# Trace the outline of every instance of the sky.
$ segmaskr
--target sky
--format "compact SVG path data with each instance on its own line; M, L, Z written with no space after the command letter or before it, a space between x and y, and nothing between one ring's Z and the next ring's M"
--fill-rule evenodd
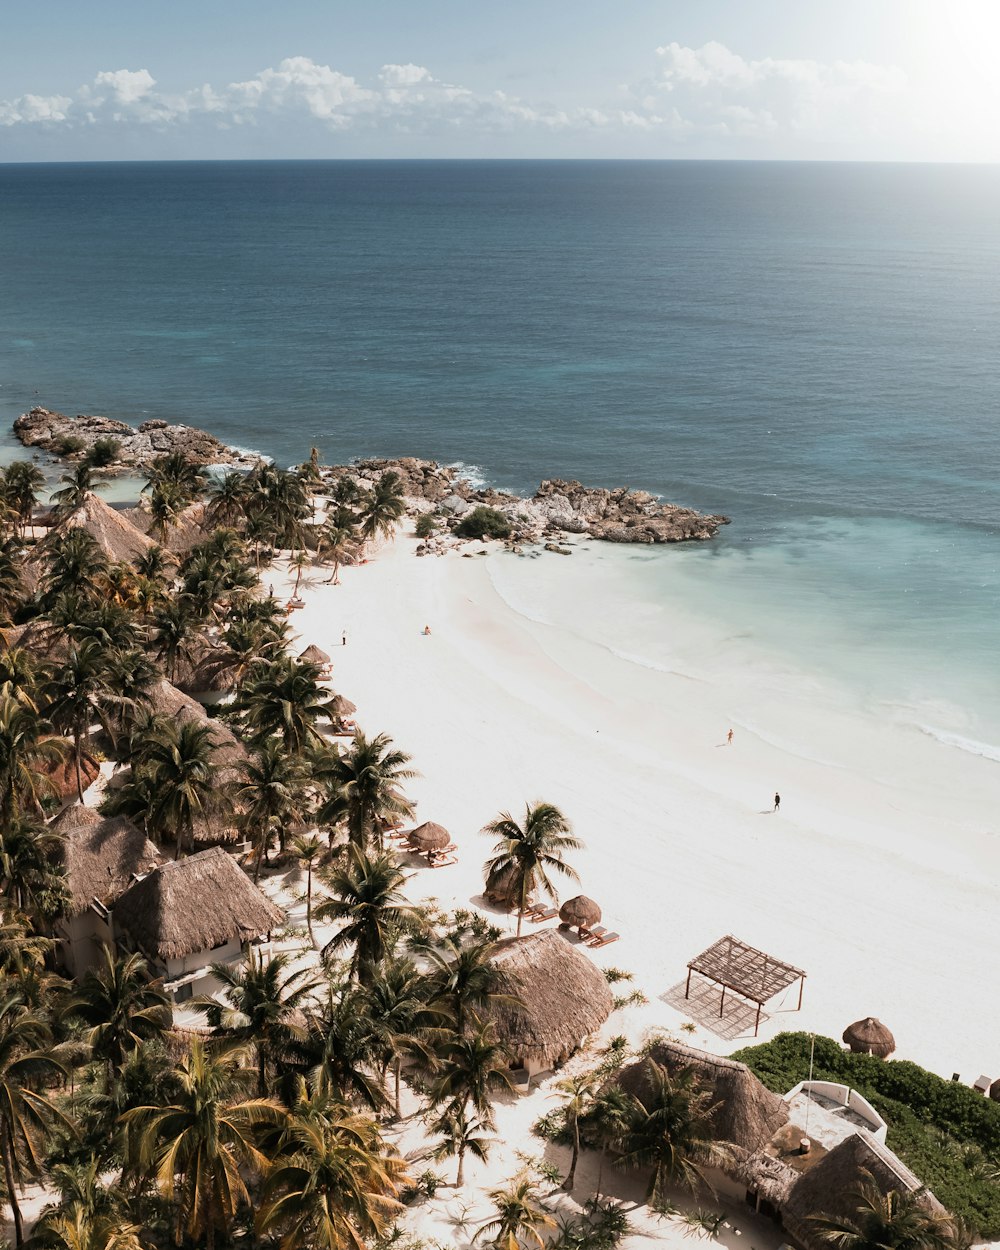
M508 0L492 4L468 0L34 0L29 5L0 0L0 161L335 158L623 158L1000 161L1000 0Z

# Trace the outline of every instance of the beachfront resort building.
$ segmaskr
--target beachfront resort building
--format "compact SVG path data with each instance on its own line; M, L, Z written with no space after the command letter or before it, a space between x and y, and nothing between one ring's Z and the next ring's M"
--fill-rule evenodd
M783 1096L768 1090L744 1064L672 1042L658 1042L641 1061L626 1066L613 1080L641 1101L650 1090L649 1059L673 1073L690 1067L710 1099L715 1139L730 1146L731 1158L724 1168L707 1170L712 1188L779 1222L790 1242L804 1250L824 1250L809 1217L821 1213L838 1219L856 1215L856 1191L869 1177L884 1195L893 1192L915 1194L929 1211L942 1212L941 1204L885 1145L886 1123L863 1097L845 1086L824 1082L803 1082Z
M263 942L286 920L280 909L258 889L238 865L222 848L215 847L179 860L163 863L133 884L121 895L113 910L114 937L120 948L141 951L175 1005L175 1022L192 1028L204 1023L200 1014L184 1007L192 998L219 992L222 987L211 971L211 964L241 962L249 946Z
M507 1046L513 1058L513 1066L523 1070L526 1079L559 1066L594 1033L598 1031L610 1015L614 1003L604 974L554 928L503 940L495 945L490 961L497 973L496 993L505 997L488 1008L500 1042Z
M80 977L100 961L103 948L114 944L112 909L119 898L139 877L152 871L163 862L163 855L148 838L127 819L102 817L93 807L76 805L64 809L51 826L60 836L60 851L69 899L63 915L56 921L55 928L60 958L71 976Z

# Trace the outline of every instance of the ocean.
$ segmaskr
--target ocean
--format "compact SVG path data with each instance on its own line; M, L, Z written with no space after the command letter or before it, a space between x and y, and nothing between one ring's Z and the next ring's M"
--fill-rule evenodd
M1000 760L1000 573L1000 167L779 163L458 161L41 165L0 166L0 427L36 402L59 410L187 422L291 464L318 445L325 460L406 453L461 464L476 478L523 491L552 476L639 487L733 519L716 541L691 547L577 552L576 561L497 563L497 588L526 613L589 636L638 664L725 678L755 671L991 759ZM5 433L0 453L21 455Z

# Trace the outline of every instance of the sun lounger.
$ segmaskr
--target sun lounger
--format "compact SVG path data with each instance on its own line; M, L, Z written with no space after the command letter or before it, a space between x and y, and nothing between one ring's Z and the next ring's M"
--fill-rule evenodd
M543 905L534 902L519 910L517 914L522 917L531 917L537 912L543 909Z
M437 859L430 863L430 867L435 868L457 863L457 856L448 856L443 858Z
M548 907L540 911L536 911L533 915L527 917L535 923L541 923L552 919L558 916L558 908Z
M620 939L620 935L616 932L606 932L598 937L596 941L592 941L588 944L595 949L612 943Z

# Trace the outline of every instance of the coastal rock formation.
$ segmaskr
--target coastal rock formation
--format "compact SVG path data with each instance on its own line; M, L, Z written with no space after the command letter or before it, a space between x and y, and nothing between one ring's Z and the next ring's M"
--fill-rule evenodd
M36 406L15 420L13 430L20 442L26 447L38 447L56 456L67 459L81 459L99 439L114 439L120 447L117 459L104 472L133 472L144 468L159 455L179 451L196 464L222 464L249 468L260 462L260 458L233 449L205 431L156 419L146 421L135 428L115 419L92 415L70 416Z
M397 473L412 512L437 511L451 528L474 507L482 505L502 512L510 521L514 541L534 543L562 533L583 534L609 542L654 544L711 539L729 519L720 515L707 515L659 500L649 492L622 487L613 489L585 487L579 481L544 480L532 497L526 498L490 488L478 489L461 476L458 468L412 458L374 459L322 469L326 482L332 489L341 478L350 478L360 489L369 490L385 472ZM420 554L428 554L431 548L425 545Z

